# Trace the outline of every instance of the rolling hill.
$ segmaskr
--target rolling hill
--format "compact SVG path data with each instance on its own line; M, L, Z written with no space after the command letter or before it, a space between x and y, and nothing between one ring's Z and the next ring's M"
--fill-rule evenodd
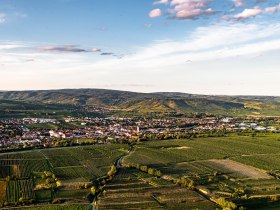
M223 96L201 95L173 92L141 93L125 91L98 89L64 89L60 90L49 90L27 91L4 91L0 92L0 113L7 109L12 112L16 103L17 107L23 107L23 109L27 109L31 106L33 110L49 108L57 110L64 109L69 106L71 110L88 107L95 106L117 111L125 112L148 113L154 112L161 113L188 113L192 112L199 113L205 113L220 114L232 116L258 115L273 116L280 116L280 97L266 96Z

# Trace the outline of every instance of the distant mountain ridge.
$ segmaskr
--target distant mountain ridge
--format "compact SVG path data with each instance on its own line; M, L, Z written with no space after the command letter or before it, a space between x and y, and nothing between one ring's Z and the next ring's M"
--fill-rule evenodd
M32 102L38 102L48 104L58 104L84 106L91 106L93 105L103 107L118 109L126 111L132 111L144 113L151 112L176 112L180 113L195 112L204 112L218 114L225 114L232 113L249 115L250 114L277 115L280 113L280 97L266 96L244 96L202 95L174 92L166 92L142 93L126 91L102 89L63 89L59 90L45 90L23 91L0 91L0 99L5 100L12 100Z

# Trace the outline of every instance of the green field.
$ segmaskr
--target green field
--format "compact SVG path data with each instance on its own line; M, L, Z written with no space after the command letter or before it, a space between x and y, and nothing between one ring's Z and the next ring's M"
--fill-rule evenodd
M263 136L255 137L234 136L230 137L208 138L200 138L189 140L171 140L163 141L143 142L136 146L134 151L123 159L126 165L142 165L162 171L162 178L180 181L183 177L187 180L193 180L198 190L202 190L204 194L213 198L223 197L239 205L243 205L249 208L255 208L254 203L260 205L274 200L277 201L280 194L280 181L267 173L274 170L277 174L280 169L280 143L278 134L264 134Z
M157 178L151 176L147 174L134 169L125 168L120 170L119 172L109 184L105 186L104 192L99 199L98 204L98 209L102 210L109 209L131 209L129 208L138 209L187 209L215 209L219 207L197 193L189 189L180 187L170 182Z
M20 205L26 205L58 201L64 204L52 207L55 209L86 209L90 206L82 204L88 202L87 198L90 192L91 183L98 178L105 176L110 169L110 167L119 157L124 156L121 162L123 166L118 172L116 176L102 188L97 204L99 209L213 209L229 205L243 206L249 209L276 209L280 198L280 182L279 178L280 164L280 134L260 134L256 137L246 136L240 136L201 138L178 140L148 141L137 144L131 152L127 153L128 145L114 144L50 149L0 154L0 202L11 206ZM74 202L82 205L76 206L66 206ZM32 209L49 209L41 206ZM148 175L149 169L154 172Z
M4 154L0 155L0 185L1 189L5 190L6 194L0 193L0 199L1 205L4 203L12 205L17 205L22 202L25 204L40 202L49 202L55 199L71 200L74 199L83 202L88 202L86 198L91 189L82 189L81 186L88 184L100 177L105 176L118 157L124 155L127 148L126 145L111 144L113 145L102 145L78 147L39 150Z
M68 205L62 204L64 205L59 205L43 206L26 207L22 208L8 208L11 209L18 209L35 210L91 210L91 206L88 204L66 204Z

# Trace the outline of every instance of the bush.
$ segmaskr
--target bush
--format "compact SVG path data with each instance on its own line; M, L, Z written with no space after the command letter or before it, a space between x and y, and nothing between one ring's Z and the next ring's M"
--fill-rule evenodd
M237 209L237 205L235 203L228 201L224 198L220 198L216 200L216 203L221 206L224 210L233 210Z
M155 174L155 170L153 168L149 168L148 170L148 174L153 175Z
M140 170L144 172L147 172L148 171L148 167L146 166L140 166Z
M52 204L60 204L64 202L64 200L58 198L54 198L56 199L53 199Z

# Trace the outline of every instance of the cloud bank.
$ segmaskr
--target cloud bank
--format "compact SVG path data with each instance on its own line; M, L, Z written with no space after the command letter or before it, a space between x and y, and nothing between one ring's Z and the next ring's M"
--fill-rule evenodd
M229 6L228 3L232 3L233 8L228 11L223 11L224 15L219 9L212 8L214 7L213 1L209 0L172 0L168 1L157 1L152 4L155 5L160 5L162 4L167 5L167 11L163 12L161 8L154 9L148 14L152 18L160 17L163 13L173 19L182 20L188 19L191 20L195 20L204 17L208 17L220 13L223 19L231 20L232 19L239 20L243 20L263 14L263 15L277 13L280 9L280 4L274 5L276 6L266 7L262 8L257 5L268 1L264 0L257 0L253 3L253 7L244 9L240 12L239 8L248 6L245 0L233 0L227 1L223 4ZM231 13L237 9L239 13L232 15Z

